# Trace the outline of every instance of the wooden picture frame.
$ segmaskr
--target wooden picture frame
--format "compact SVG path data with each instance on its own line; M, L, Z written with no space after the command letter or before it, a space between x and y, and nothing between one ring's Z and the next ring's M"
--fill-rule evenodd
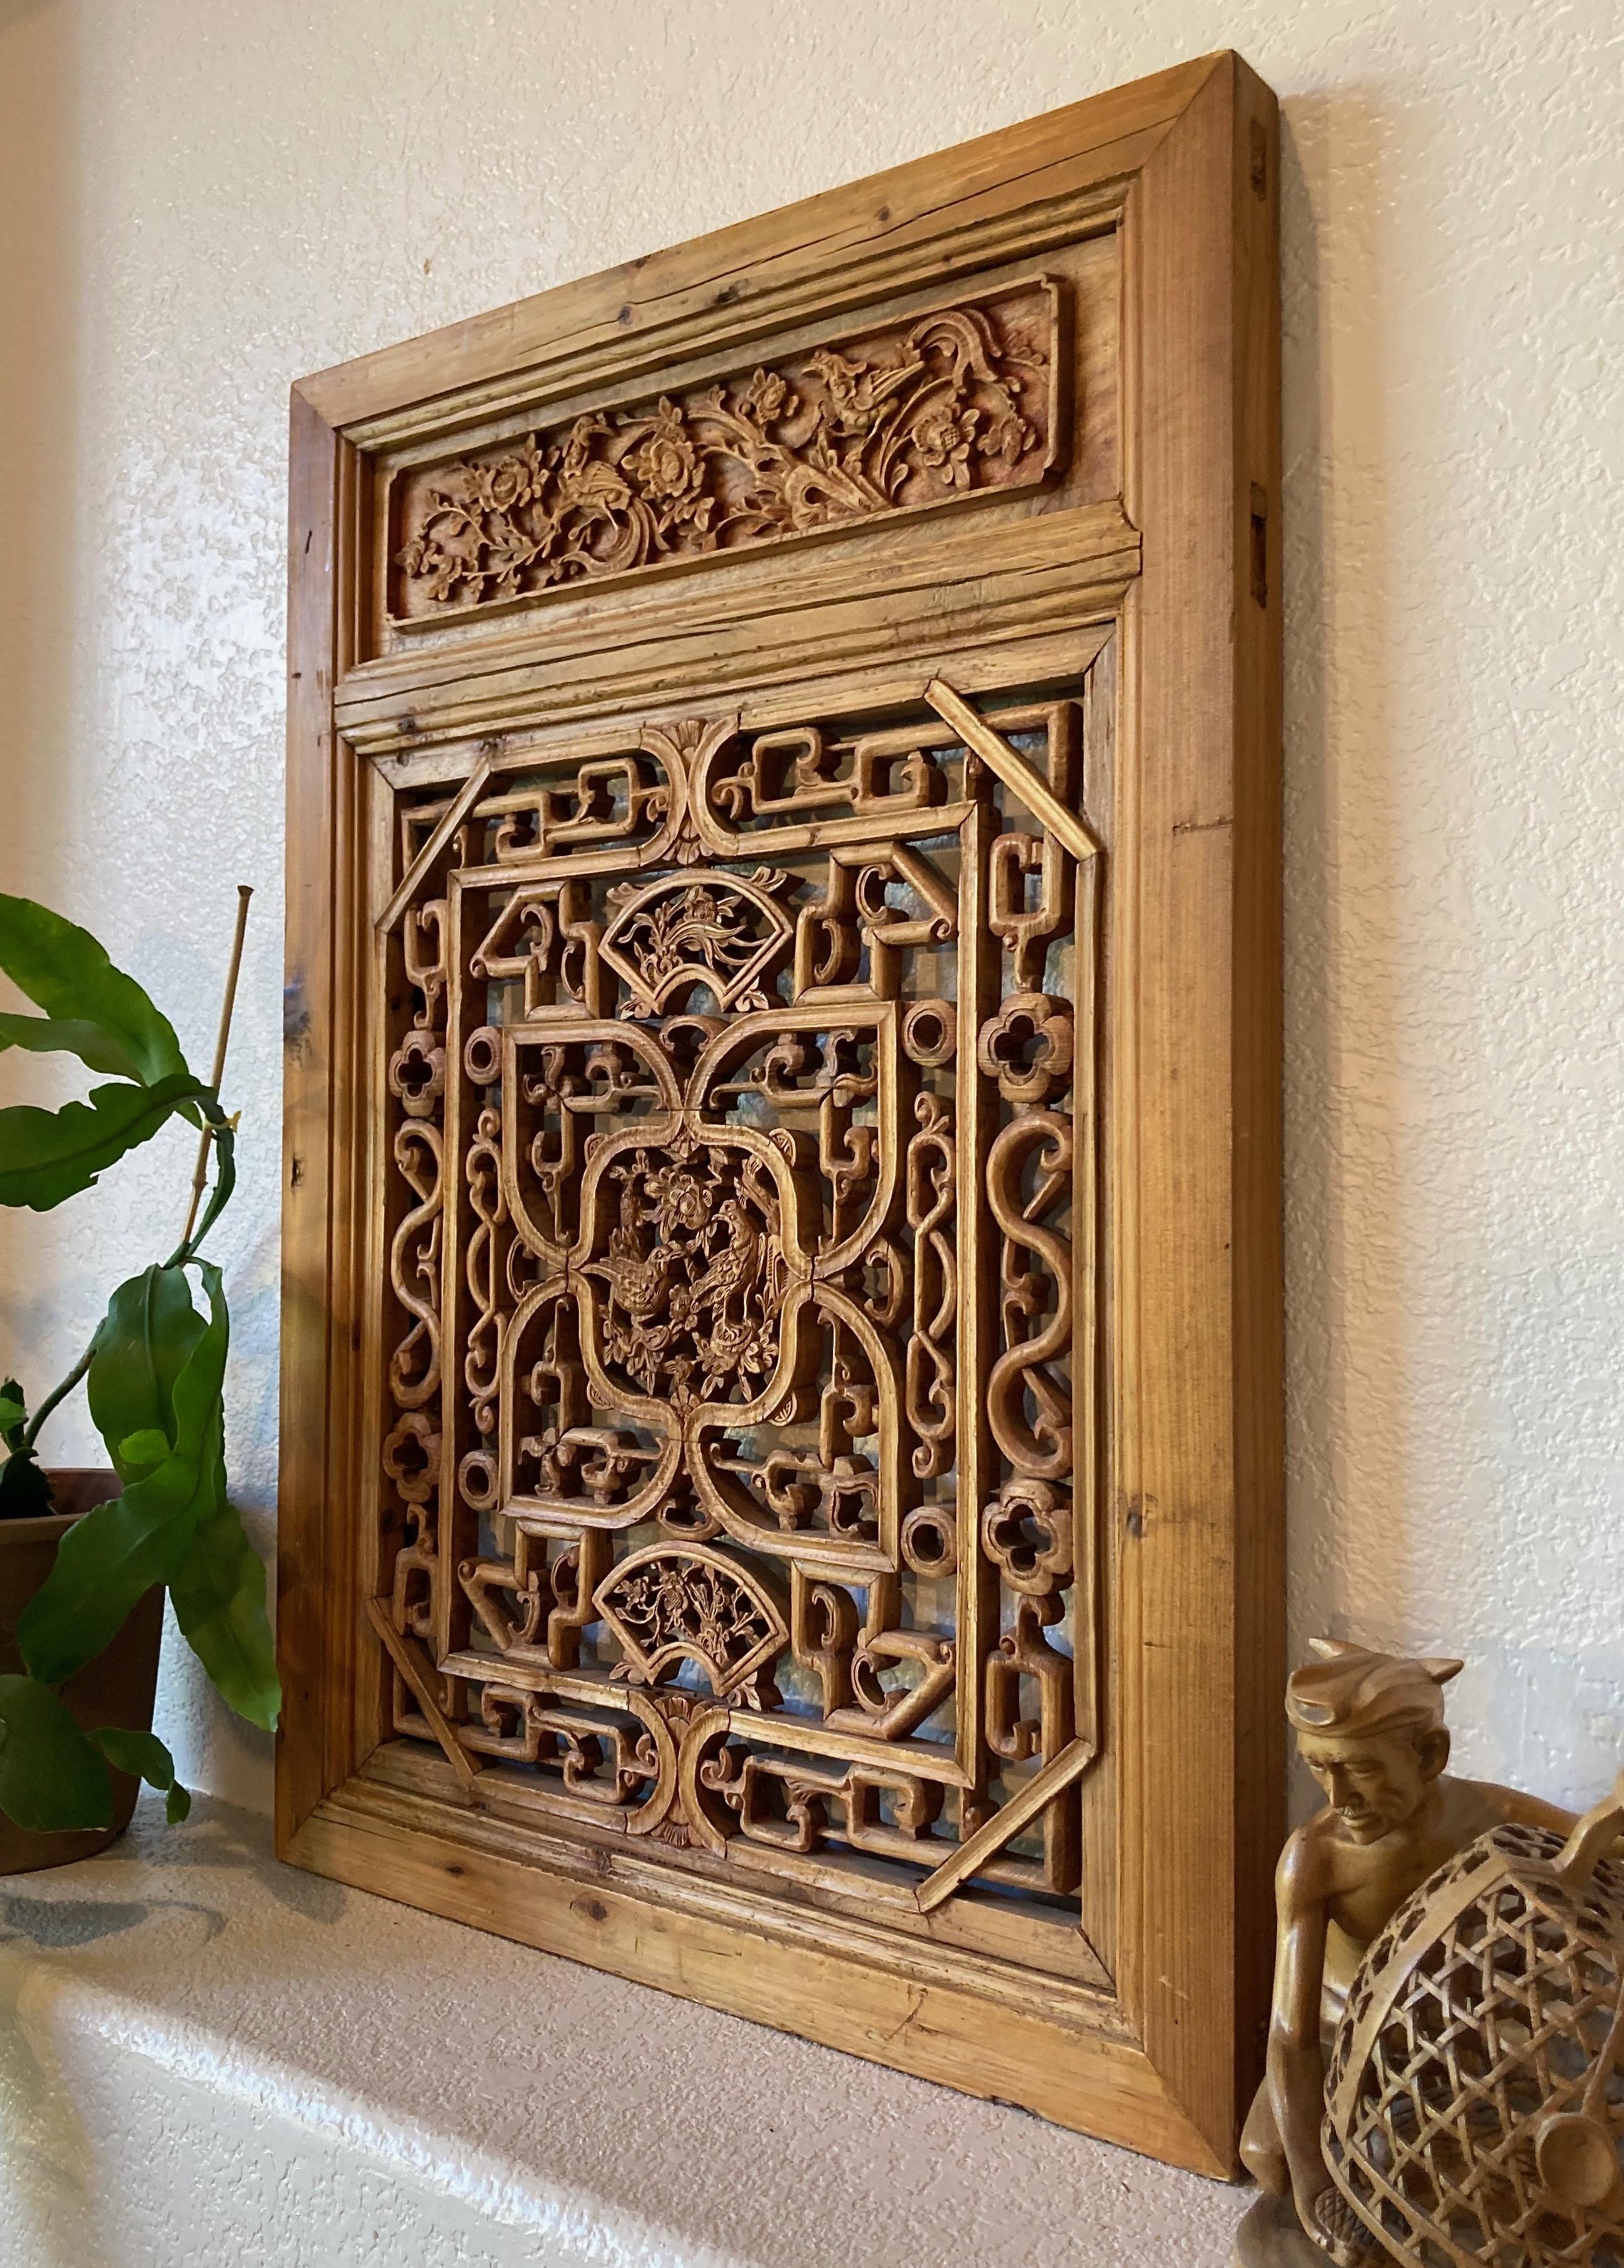
M277 1845L295 1864L1224 2176L1262 2058L1282 1787L1277 123L1269 91L1225 53L301 381L292 391L286 1120Z

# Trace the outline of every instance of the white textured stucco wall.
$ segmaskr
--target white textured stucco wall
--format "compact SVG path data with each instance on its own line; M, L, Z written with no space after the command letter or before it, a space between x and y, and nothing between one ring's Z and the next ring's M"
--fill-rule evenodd
M195 1060L206 1061L236 880L259 887L227 1100L243 1108L244 1193L222 1236L236 1311L231 1452L244 1501L265 1513L274 1479L284 404L294 375L1224 45L1237 45L1280 92L1284 114L1290 1442L1294 1638L1317 1627L1467 1654L1454 1716L1476 1763L1562 1795L1592 1792L1624 1757L1624 1442L1620 878L1624 652L1620 41L1613 3L1307 0L873 0L861 8L751 0L0 0L0 879L85 918L173 1010ZM0 1224L0 1353L38 1383L77 1351L112 1280L159 1253L182 1211L187 1141L178 1131L62 1214ZM263 1804L268 1758L173 1666L164 1714L194 1782Z

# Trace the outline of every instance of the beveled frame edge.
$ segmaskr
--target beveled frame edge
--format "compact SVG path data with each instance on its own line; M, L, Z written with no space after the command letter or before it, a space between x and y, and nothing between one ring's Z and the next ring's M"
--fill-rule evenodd
M1118 886L1133 891L1140 946L1122 976L1138 1004L1136 1154L1117 1157L1120 1282L1168 1292L1121 1318L1131 1356L1116 1395L1121 1490L1101 1514L1119 1568L1118 1691L1145 1739L1123 1749L1124 1823L1119 1991L1144 2047L1027 2020L1024 2056L989 2043L984 2000L940 1986L910 1988L845 1961L828 2005L813 2009L807 1978L766 2021L983 2094L1209 2174L1232 2175L1240 2113L1261 2062L1283 1759L1278 1697L1284 1665L1281 1373L1277 123L1274 98L1239 58L1225 53L299 383L291 401L288 967L279 1631L288 1705L277 1756L277 1847L298 1864L680 1992L756 2014L731 1932L604 1888L593 1899L623 1920L622 1938L536 1896L535 1867L445 1843L455 1859L345 1807L343 1788L374 1735L356 1725L356 1552L335 1412L355 1403L362 1221L340 1174L361 1083L349 998L358 950L357 755L334 733L331 696L354 648L336 569L359 508L356 450L338 427L457 389L557 342L645 328L651 364L722 299L753 291L753 260L780 292L821 261L909 242L1006 196L1094 173L1125 188L1124 482L1128 520L1147 535L1144 571L1124 605L1121 738L1140 748L1141 806ZM1261 490L1266 592L1253 597L1253 500ZM811 1958L787 1939L775 1948L785 1974ZM1177 1668L1201 1660L1199 1706Z
M1165 1296L1123 1321L1136 1353L1120 1412L1121 1553L1138 1561L1138 1582L1121 1584L1121 1671L1127 1724L1142 1729L1123 1810L1143 1820L1143 1835L1124 1844L1124 1952L1117 1979L1151 2058L1192 2118L1232 2165L1240 2120L1262 2068L1272 1966L1274 1864L1283 1832L1284 1523L1280 732L1278 114L1275 96L1238 56L1225 55L1132 186L1126 216L1125 507L1144 540L1142 574L1127 595L1124 733L1141 756L1123 775L1142 808L1119 832L1143 871L1127 878L1141 924L1134 973L1137 1153L1119 1183L1118 1219L1138 1252L1117 1278L1132 1294L1157 1285ZM1225 2024L1190 1995L1191 1979L1224 1978ZM1226 1878L1231 1895L1216 1911L1195 1886ZM1254 587L1253 544L1261 541L1265 571ZM1209 946L1228 939L1227 965Z

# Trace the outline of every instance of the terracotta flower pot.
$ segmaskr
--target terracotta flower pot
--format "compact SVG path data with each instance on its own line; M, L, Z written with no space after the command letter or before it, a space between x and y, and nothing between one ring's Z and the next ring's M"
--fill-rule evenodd
M119 1493L121 1484L112 1470L55 1468L48 1476L61 1513L40 1518L0 1520L0 1674L18 1674L24 1668L14 1634L24 1607L49 1574L61 1538L81 1514ZM164 1593L159 1587L141 1601L109 1647L65 1683L62 1697L86 1730L109 1726L151 1730L161 1635ZM101 1851L125 1831L139 1791L136 1780L114 1771L114 1822L109 1828L41 1834L26 1831L0 1813L0 1876L63 1865Z

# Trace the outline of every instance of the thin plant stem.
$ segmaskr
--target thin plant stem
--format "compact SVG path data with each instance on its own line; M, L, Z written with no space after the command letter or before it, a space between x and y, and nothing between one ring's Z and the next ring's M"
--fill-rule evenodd
M93 1339L71 1370L34 1410L25 1429L22 1439L22 1447L25 1450L32 1447L41 1427L54 1410L77 1386L88 1372L93 1354L94 1344Z
M217 1103L204 1098L200 1106L208 1116L204 1140L219 1145L219 1167L209 1204L195 1235L188 1234L163 1263L166 1269L180 1266L191 1259L232 1192L235 1178L233 1151L234 1124L220 1113ZM45 1421L88 1373L96 1345L93 1338L74 1366L34 1410L23 1432L23 1447L33 1447Z
M228 968L210 1083L217 1098L222 1086L245 936L249 901L253 894L251 886L239 884L239 902L232 948ZM206 1181L209 1153L214 1130L206 1123L201 1133L187 1214L181 1241L182 1247L189 1244Z
M185 1238L163 1264L167 1269L181 1265L191 1259L232 1192L235 1178L233 1151L233 1124L219 1112L217 1104L206 1100L200 1105L209 1116L204 1138L206 1143L217 1141L220 1146L219 1167L213 1192L202 1224L195 1234ZM23 1447L32 1447L46 1420L87 1373L94 1355L94 1337L74 1366L34 1410L23 1432Z

